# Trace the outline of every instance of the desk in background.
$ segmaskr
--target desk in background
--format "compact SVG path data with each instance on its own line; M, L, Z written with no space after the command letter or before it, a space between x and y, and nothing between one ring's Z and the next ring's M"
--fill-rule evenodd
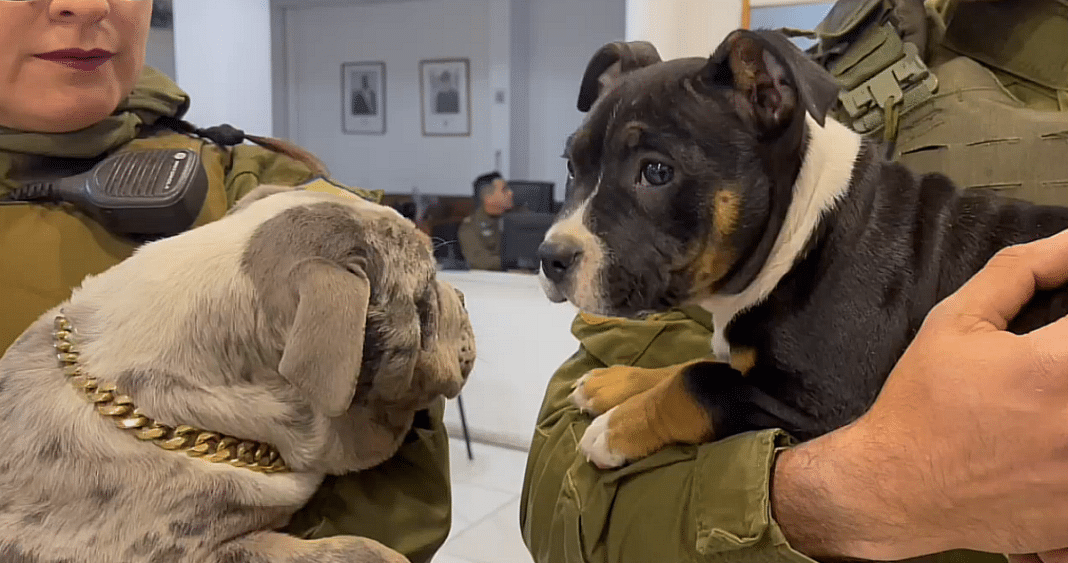
M462 394L468 426L473 439L524 449L528 449L547 383L557 368L578 349L578 343L569 330L577 310L569 303L553 304L545 296L536 275L518 273L478 271L439 271L438 276L463 292L476 339L477 357L475 365ZM451 400L446 410L445 423L451 435L462 436L461 423L456 400Z

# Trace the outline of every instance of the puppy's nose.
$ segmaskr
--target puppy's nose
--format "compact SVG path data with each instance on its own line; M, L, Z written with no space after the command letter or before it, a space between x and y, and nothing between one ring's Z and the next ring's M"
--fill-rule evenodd
M539 246L538 253L545 276L554 283L562 282L569 270L577 261L581 254L580 248L574 244L563 242L550 242L546 241Z

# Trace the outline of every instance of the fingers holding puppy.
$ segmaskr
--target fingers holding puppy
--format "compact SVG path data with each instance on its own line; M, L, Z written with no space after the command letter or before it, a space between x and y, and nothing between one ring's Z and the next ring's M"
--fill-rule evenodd
M1008 563L1068 563L1068 549L1061 549L1057 550L1035 554L1017 555L1008 555Z

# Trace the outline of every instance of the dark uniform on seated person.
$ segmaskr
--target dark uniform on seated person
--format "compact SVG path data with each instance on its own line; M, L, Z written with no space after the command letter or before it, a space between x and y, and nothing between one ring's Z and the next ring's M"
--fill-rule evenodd
M507 183L498 172L491 172L478 177L473 184L479 200L479 205L473 214L463 219L458 231L459 244L464 257L471 269L499 271L503 269L500 250L501 246L502 216L513 208L513 194Z

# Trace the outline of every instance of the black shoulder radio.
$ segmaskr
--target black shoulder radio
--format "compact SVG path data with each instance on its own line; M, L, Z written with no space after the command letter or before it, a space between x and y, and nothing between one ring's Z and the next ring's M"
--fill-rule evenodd
M197 152L185 149L167 149L124 152L109 156L84 173L64 178L28 183L12 191L8 199L21 201L66 202L88 215L113 234L137 237L161 237L176 234L191 228L199 214L207 194L208 179Z

